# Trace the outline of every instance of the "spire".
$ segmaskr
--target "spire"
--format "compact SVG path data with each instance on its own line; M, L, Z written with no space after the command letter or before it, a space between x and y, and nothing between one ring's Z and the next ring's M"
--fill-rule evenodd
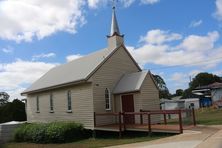
M112 13L112 18L111 29L110 36L113 36L115 34L120 35L120 32L117 20L116 15L115 8L116 8L114 3L116 2L113 2L113 6L112 10L113 8Z
M114 49L118 47L123 44L124 44L124 35L121 35L120 32L116 16L115 7L116 9L115 4L116 0L113 0L112 14L112 18L111 29L110 35L107 36L108 40L108 48L110 49Z

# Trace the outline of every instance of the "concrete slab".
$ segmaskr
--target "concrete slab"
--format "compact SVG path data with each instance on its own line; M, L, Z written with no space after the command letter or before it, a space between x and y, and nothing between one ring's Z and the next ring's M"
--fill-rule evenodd
M177 135L152 141L138 143L122 145L110 147L111 148L164 148L197 148L222 148L222 127L221 125L221 130L219 127L203 126L200 126L196 127L191 130L184 130L184 133L182 134Z
M222 130L219 130L219 131L212 135L200 144L196 147L198 148L222 148Z

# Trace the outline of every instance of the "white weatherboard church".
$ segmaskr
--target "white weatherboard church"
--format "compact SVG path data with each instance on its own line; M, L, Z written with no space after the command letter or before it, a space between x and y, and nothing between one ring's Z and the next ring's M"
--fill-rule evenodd
M85 128L94 129L94 112L98 113L111 112L139 112L140 109L149 110L159 110L159 91L150 72L140 70L141 69L128 51L124 45L124 38L121 34L118 25L115 12L115 7L113 7L112 17L111 32L107 38L108 40L108 47L90 54L86 56L56 67L52 69L35 82L21 94L27 96L27 121L31 122L73 121L78 122L83 124ZM108 116L100 119L96 123L111 124L117 120ZM136 123L135 118L126 121L130 123Z

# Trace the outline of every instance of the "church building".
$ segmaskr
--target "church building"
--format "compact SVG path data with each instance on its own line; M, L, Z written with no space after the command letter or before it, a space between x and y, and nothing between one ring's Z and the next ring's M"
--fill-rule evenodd
M159 91L157 85L156 85L151 73L148 71L142 71L140 67L126 48L124 44L124 37L120 32L116 16L115 7L113 7L112 14L111 32L109 36L107 36L108 43L107 47L85 56L62 65L57 66L49 71L25 90L22 94L27 97L26 107L27 117L27 122L31 123L36 122L70 121L81 123L88 129L94 129L94 112L99 113L135 112L139 112L141 109L146 110L160 110L159 99ZM111 124L116 122L114 118L107 116L97 120L97 124ZM135 118L128 121L133 123L137 122Z

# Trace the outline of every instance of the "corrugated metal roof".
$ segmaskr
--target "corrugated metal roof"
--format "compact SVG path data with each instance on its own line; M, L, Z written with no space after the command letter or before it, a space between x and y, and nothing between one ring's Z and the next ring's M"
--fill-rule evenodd
M222 88L222 83L216 82L215 83L208 85L212 88Z
M195 90L207 89L211 89L222 88L222 83L216 82L213 83L208 85L203 86L199 86L194 89Z
M129 74L125 74L121 79L116 86L113 91L114 94L119 94L128 92L132 92L139 91L143 82L144 81L146 76L149 73L146 71L140 71L142 72L138 72Z
M84 80L104 61L104 60L116 49L112 50L106 48L88 55L65 64L57 66L48 71L48 72L35 82L27 89L21 94L23 94L46 88L49 88L55 86L69 83Z

